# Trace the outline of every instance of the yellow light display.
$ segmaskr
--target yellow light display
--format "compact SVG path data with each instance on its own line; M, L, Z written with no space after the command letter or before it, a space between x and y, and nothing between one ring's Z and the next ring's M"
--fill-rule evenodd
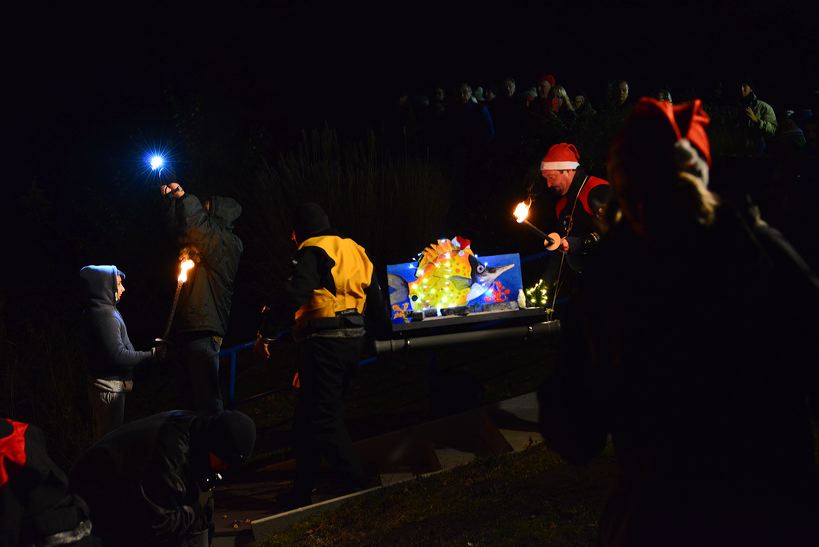
M545 306L548 301L548 290L546 284L543 279L539 279L536 284L525 291L527 302L531 303L537 306Z

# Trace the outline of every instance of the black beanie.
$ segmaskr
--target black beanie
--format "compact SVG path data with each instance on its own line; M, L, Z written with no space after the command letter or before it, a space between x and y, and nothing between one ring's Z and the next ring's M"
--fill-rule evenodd
M321 207L315 203L309 202L299 205L296 211L294 221L294 229L296 233L296 237L300 242L320 233L330 229L330 223L327 215Z
M225 462L232 465L238 465L250 458L256 439L256 426L252 419L243 413L238 411L226 410L215 417L210 426L209 431L212 452Z

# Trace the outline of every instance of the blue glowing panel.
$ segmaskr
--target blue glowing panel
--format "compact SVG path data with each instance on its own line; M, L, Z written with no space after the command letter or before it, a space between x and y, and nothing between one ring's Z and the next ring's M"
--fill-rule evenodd
M518 253L489 256L474 256L469 253L452 254L425 267L421 272L416 261L387 266L391 315L393 323L399 324L406 321L414 313L422 313L426 316L437 315L446 315L446 310L456 310L460 313L474 313L482 311L487 307L500 302L516 302L519 290L523 288L520 261Z

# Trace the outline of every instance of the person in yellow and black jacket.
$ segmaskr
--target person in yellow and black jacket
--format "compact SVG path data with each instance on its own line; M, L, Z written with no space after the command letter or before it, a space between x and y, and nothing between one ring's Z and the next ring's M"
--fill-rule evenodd
M303 203L295 212L293 238L299 248L293 263L293 271L286 283L284 300L264 309L262 324L257 335L256 352L269 359L269 344L281 330L290 326L292 335L300 347L294 386L299 388L293 426L295 435L296 475L293 490L279 501L282 508L292 508L312 504L311 495L322 458L326 459L342 477L350 491L364 488L366 479L344 423L344 391L350 374L356 367L363 349L367 326L381 328L388 321L383 298L373 265L363 248L352 239L340 237L332 228L324 210L316 203Z

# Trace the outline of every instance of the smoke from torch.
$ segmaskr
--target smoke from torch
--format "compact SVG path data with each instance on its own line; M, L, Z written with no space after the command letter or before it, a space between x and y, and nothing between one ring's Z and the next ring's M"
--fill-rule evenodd
M194 267L194 260L186 259L181 261L180 266L180 272L177 281L177 285L172 304L166 326L162 339L167 339L171 327L182 286L187 280L187 272Z
M517 222L526 224L529 227L542 238L543 238L545 247L551 251L555 250L559 247L561 239L559 235L554 232L547 234L542 231L527 220L526 221L531 203L523 202L519 202L513 213Z

